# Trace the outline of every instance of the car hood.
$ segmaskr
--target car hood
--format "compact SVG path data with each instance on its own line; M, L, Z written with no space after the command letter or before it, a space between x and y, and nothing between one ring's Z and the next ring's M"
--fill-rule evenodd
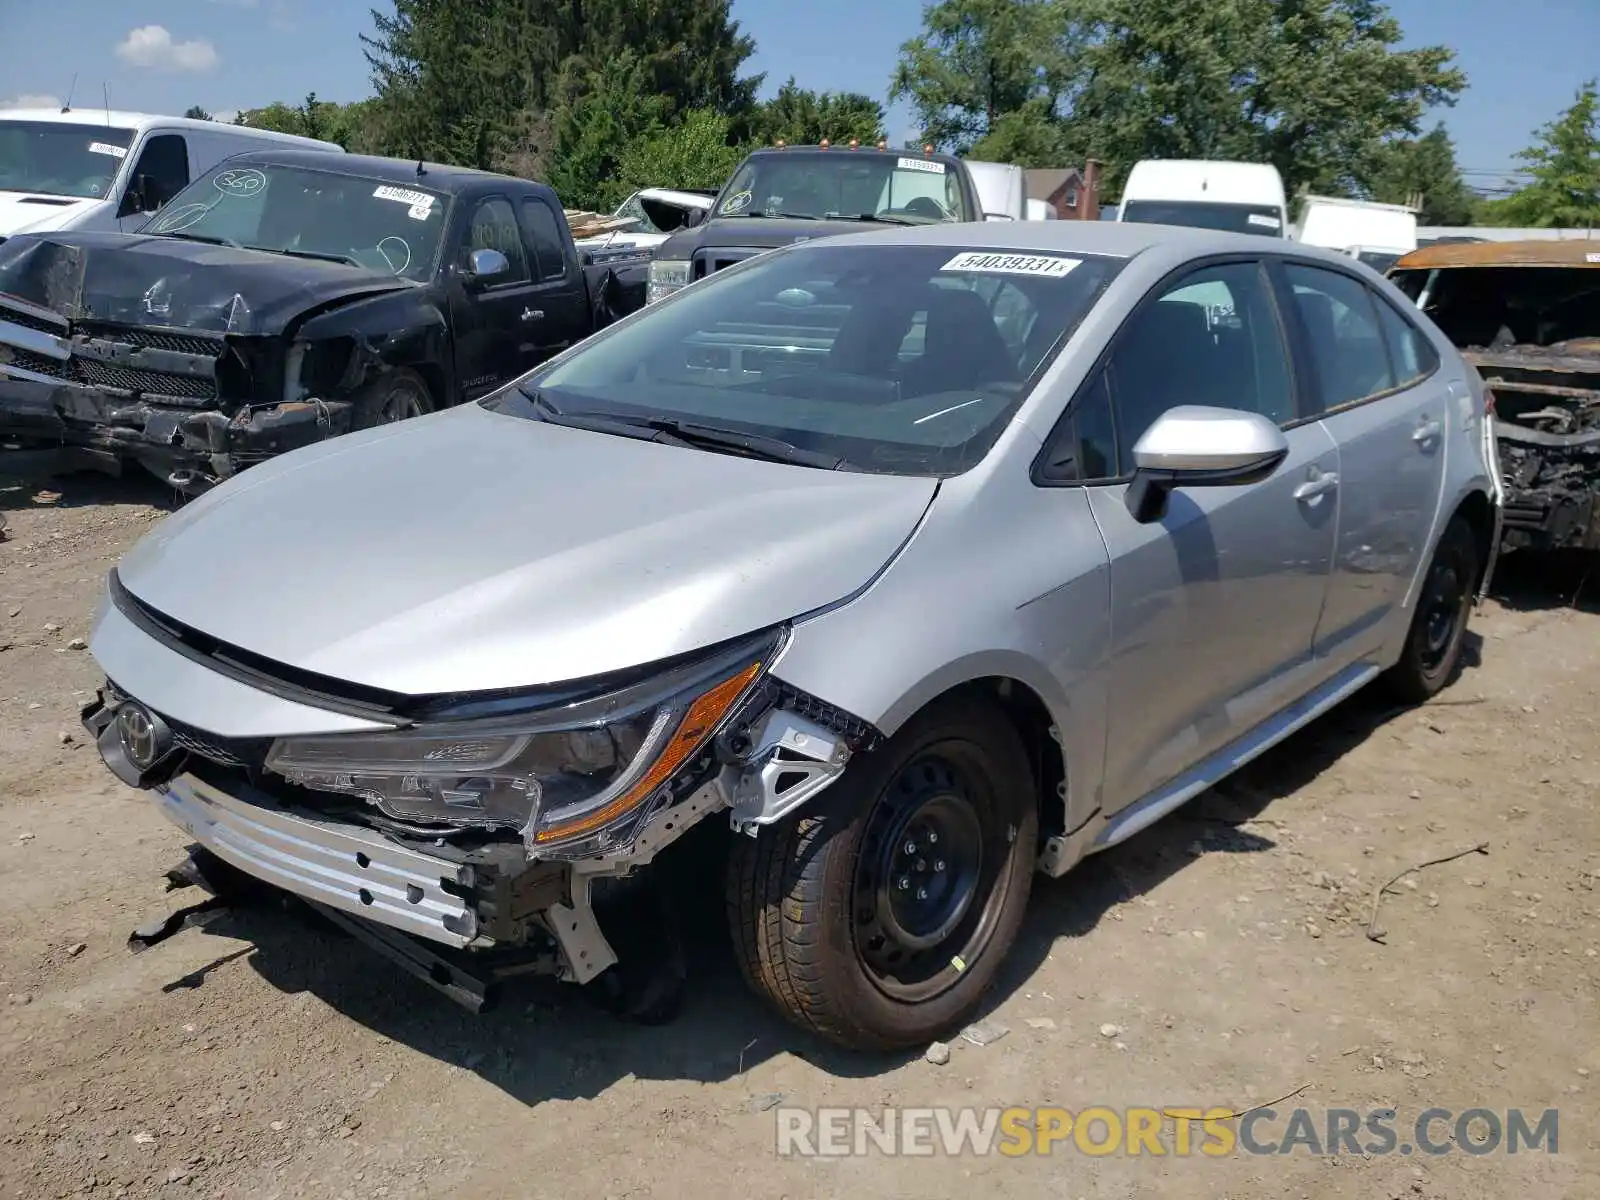
M80 231L19 235L0 244L0 290L78 320L93 320L250 335L280 333L294 317L310 309L372 293L416 286L405 279L349 265L151 235Z
M7 237L24 232L57 229L87 210L106 202L97 198L74 198L5 190L0 190L0 237Z
M469 406L327 441L251 468L163 521L117 567L124 587L152 609L217 639L288 666L408 695L507 688L562 682L649 663L757 630L847 597L871 581L912 534L938 487L935 480L804 468L562 427Z

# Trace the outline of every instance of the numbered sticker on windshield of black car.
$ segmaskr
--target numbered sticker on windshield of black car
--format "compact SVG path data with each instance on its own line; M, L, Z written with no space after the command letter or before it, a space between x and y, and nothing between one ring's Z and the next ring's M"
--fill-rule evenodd
M388 185L379 185L373 192L374 197L389 200L408 205L408 216L417 220L425 220L430 215L435 198L432 194Z
M940 271L1032 276L1046 278L1058 278L1066 276L1081 263L1081 259L1060 256L967 251L959 253L943 265Z

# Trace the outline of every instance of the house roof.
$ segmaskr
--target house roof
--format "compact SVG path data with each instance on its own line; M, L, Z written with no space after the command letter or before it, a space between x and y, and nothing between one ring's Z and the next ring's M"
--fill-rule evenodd
M1024 170L1027 197L1034 199L1051 199L1069 183L1081 184L1081 172L1076 168L1042 168Z

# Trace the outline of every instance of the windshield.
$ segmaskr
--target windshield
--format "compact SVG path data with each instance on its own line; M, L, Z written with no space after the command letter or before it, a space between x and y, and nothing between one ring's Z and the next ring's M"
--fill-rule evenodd
M582 414L632 421L681 422L780 441L813 457L830 456L847 469L920 476L959 474L981 460L1024 399L1034 376L1086 314L1120 264L1112 259L1051 253L980 250L949 246L831 246L821 243L755 257L638 314L484 402L499 411L536 419L554 409L564 418Z
M724 190L715 215L849 219L879 217L912 224L973 220L960 187L958 174L941 161L874 151L778 151L748 158Z
M184 189L143 228L143 232L216 241L224 244L316 258L329 258L416 280L433 276L448 205L447 195L409 182L402 187L383 180L316 169L260 163L242 167L225 162Z
M134 136L133 131L91 124L69 124L48 122L0 121L0 190L79 198L100 198L108 195Z
M1282 213L1274 206L1176 200L1128 200L1121 205L1120 219L1127 222L1164 224L1281 237L1283 233Z

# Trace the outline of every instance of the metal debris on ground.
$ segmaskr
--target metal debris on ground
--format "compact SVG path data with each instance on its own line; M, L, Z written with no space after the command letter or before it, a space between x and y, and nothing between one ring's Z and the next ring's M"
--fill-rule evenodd
M961 1034L962 1039L974 1045L981 1047L999 1040L1009 1032L1009 1027L997 1021L988 1020L976 1022L966 1027Z
M1383 894L1396 883L1413 873L1434 866L1454 861L1475 853L1487 855L1489 843L1483 842L1476 845L1442 857L1426 861L1407 868L1379 887L1374 893L1371 914L1365 934L1369 940L1382 944L1387 931L1377 928L1377 920Z

